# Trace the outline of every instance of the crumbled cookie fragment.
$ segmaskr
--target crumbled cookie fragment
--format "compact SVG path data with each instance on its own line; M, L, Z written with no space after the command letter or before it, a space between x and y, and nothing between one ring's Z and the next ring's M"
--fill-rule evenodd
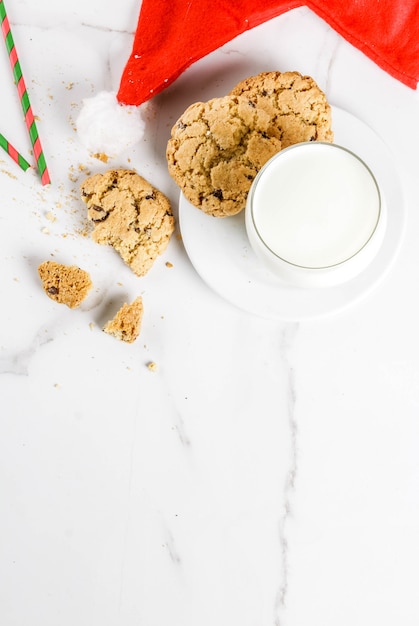
M138 297L130 304L124 304L119 310L113 319L107 322L103 328L104 332L111 335L120 340L129 343L133 343L139 335L143 313L143 305L142 298Z
M77 308L86 297L92 286L92 284L89 273L76 266L63 265L53 261L47 261L39 265L38 272L41 279L43 288L46 294L53 300L62 304L66 304L70 309Z
M280 132L282 148L304 141L333 141L332 120L331 108L324 93L311 76L304 76L300 73L294 71L286 72L273 71L264 72L241 81L229 94L248 98L255 106L263 108L267 113L273 117Z
M96 153L92 155L94 156L93 157L105 163L107 163L109 159L109 157L107 154L103 153Z
M158 256L165 250L174 231L174 218L170 203L166 196L133 170L111 170L103 174L96 174L86 179L81 186L82 199L86 203L88 218L94 225L93 240L100 244L112 246L120 255L126 264L139 276L143 276L148 272Z
M153 361L147 363L147 367L150 371L155 372L156 372L158 368L157 364Z
M273 114L256 105L248 97L234 96L226 96L192 104L179 119L173 127L166 151L169 173L178 185L189 202L206 213L218 217L230 216L238 213L244 209L248 192L255 177L262 166L276 153L281 149L280 132L273 122Z

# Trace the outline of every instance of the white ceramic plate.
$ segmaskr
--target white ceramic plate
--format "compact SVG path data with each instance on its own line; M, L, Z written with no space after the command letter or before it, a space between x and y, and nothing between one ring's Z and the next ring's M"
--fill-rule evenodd
M403 236L406 218L406 212L401 184L389 149L379 136L366 124L346 111L333 106L333 124L336 143L348 148L360 156L373 171L386 198L388 209L388 219L386 233L380 250L370 265L355 278L338 286L318 288L299 288L287 285L264 268L250 247L245 228L244 211L230 218L216 218L205 214L189 203L181 193L179 208L179 219L183 242L191 262L202 279L217 293L229 302L246 311L264 317L293 321L310 319L337 312L365 297L388 272L399 250Z

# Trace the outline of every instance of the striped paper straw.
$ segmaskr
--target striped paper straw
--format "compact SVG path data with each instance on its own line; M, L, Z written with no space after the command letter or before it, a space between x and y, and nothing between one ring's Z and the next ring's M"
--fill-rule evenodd
M39 136L22 72L6 11L3 0L0 0L0 16L2 32L18 92L24 116L25 122L29 135L33 149L36 162L41 177L41 181L44 186L51 182Z
M4 136L0 132L0 147L4 149L5 151L12 159L16 163L25 171L31 167L27 160L12 146Z

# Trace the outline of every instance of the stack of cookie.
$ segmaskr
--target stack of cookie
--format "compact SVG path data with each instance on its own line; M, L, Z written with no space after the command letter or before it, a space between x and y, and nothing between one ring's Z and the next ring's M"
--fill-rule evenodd
M296 143L307 141L333 141L331 122L331 108L324 93L312 78L296 72L265 72L242 81L226 96L192 104L173 126L166 153L169 172L189 202L209 215L220 217L235 215L244 209L251 184L261 167L278 151Z

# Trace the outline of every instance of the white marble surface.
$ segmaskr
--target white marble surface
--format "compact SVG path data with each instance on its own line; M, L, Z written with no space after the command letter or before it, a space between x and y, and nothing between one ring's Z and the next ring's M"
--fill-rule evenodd
M145 139L107 165L91 157L81 145L73 126L83 99L116 87L130 50L139 8L135 0L114 3L89 0L58 3L9 0L7 8L53 183L44 189L34 173L24 173L0 153L0 295L0 623L4 626L290 626L417 625L419 621L419 223L417 153L419 142L419 94L390 77L303 7L252 30L196 64L148 106ZM111 249L98 246L84 236L86 216L77 190L87 168L94 173L114 166L133 167L167 193L177 209L178 193L166 170L165 147L172 124L190 102L223 94L241 78L266 69L295 70L313 75L331 101L371 125L390 147L402 181L408 213L406 235L392 270L369 296L340 313L311 321L266 320L241 311L215 295L198 276L177 236L146 278L136 278ZM79 265L90 272L96 289L80 309L72 311L49 300L40 289L36 265L48 258ZM124 345L101 332L101 325L122 300L143 294L145 312L141 337L132 345ZM27 157L30 149L5 52L1 55L1 130ZM156 373L146 368L149 360L159 364Z

